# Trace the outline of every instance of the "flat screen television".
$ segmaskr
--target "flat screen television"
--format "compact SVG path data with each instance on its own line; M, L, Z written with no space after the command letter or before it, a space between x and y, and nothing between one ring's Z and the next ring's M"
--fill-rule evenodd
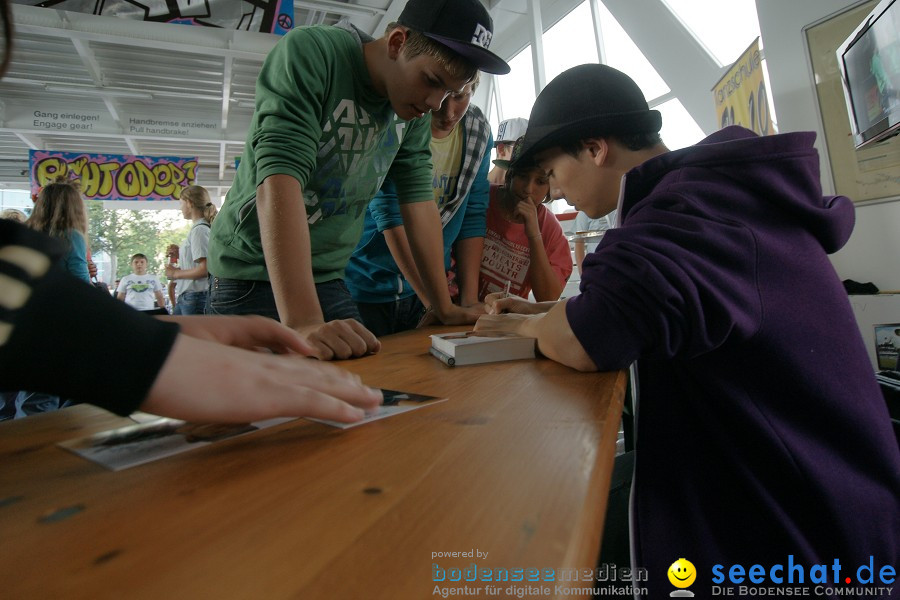
M881 0L837 50L837 57L855 145L858 148L881 141L900 132L900 0Z

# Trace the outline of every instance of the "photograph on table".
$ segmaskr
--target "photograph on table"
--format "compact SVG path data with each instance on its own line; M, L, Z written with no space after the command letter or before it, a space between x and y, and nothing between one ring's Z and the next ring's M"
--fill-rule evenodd
M874 330L875 334L876 352L877 361L879 370L898 370L898 353L900 353L900 323L895 324L887 324L875 325Z

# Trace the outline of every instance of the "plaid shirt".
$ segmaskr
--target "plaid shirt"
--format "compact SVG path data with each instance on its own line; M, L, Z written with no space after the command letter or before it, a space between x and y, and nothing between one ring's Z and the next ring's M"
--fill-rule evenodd
M441 207L441 214L442 226L444 226L452 219L463 204L477 175L485 154L490 149L490 126L481 109L471 104L461 122L465 144L460 172L454 196Z

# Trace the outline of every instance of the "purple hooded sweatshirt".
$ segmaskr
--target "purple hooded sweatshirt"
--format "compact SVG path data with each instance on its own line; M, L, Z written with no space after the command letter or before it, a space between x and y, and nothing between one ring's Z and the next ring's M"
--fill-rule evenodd
M639 394L632 508L632 566L648 569L649 598L667 597L674 589L666 575L671 564L682 556L695 565L698 579L689 588L699 597L709 597L712 585L734 587L728 569L739 563L745 571L742 586L788 586L788 570L769 570L775 565L802 565L805 584L813 594L810 569L825 564L831 588L857 584L857 569L872 559L876 578L882 565L897 566L900 536L900 453L848 297L826 255L844 246L854 226L854 209L847 197L822 197L813 132L760 137L741 127L729 127L688 148L655 157L629 172L625 179L619 228L609 231L596 251L585 258L581 294L567 302L568 324L600 370L622 369L637 359ZM756 563L766 570L761 583L750 582L747 571ZM795 568L791 586L799 584Z

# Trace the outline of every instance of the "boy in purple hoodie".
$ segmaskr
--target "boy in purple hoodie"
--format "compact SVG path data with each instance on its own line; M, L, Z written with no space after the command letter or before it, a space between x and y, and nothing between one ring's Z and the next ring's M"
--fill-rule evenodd
M490 315L480 318L476 328L512 331L535 338L543 355L580 370L617 370L637 362L638 395L634 477L631 500L631 567L647 569L647 582L635 583L656 599L685 586L702 598L718 593L744 595L739 587L805 587L808 595L834 595L849 587L894 587L900 538L900 457L882 395L876 382L846 294L826 255L844 246L854 226L854 208L846 197L822 197L813 132L760 137L740 127L729 127L688 148L669 152L658 136L661 118L628 75L595 63L572 68L554 79L536 99L523 145L512 164L538 163L570 202L594 219L618 209L619 226L607 233L595 252L585 258L580 295L561 302L533 304L514 299L489 299ZM686 574L680 558L686 559L695 571Z

